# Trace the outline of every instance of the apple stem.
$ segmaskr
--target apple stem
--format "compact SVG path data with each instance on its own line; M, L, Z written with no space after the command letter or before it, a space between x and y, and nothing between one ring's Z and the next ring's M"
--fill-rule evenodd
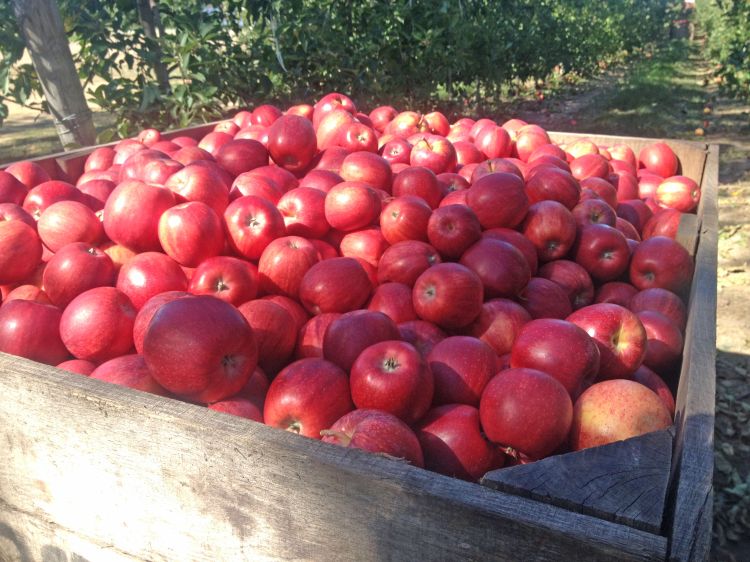
M339 442L338 444L344 447L348 447L351 441L351 438L352 437L341 431L337 431L328 429L326 430L321 430L320 433L322 437L329 436L337 438Z

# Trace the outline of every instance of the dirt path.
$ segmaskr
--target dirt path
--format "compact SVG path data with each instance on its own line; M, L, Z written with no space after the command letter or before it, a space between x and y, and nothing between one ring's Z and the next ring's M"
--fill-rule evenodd
M523 118L552 130L620 135L673 138L720 144L720 205L717 331L717 392L714 544L711 558L723 561L750 561L750 218L750 106L721 96L711 78L709 64L701 58L698 46L681 43L654 54L652 58L607 73L552 99L513 104L505 113ZM697 128L703 129L704 135L696 135Z

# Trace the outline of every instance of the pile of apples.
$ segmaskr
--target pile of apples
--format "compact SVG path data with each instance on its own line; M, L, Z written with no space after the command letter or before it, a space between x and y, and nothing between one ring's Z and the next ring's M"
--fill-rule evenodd
M626 145L600 146L587 139L556 145L543 128L514 118L504 123L463 118L452 124L439 112L424 114L382 106L364 115L346 95L332 93L312 105L297 105L284 112L269 104L238 113L198 140L182 135L167 139L154 129L91 152L75 185L26 160L0 170L0 350L101 380L204 405L313 438L383 454L461 479L476 480L489 470L614 441L670 426L675 411L672 392L680 367L686 321L685 297L693 274L692 256L674 239L683 213L695 212L701 192L693 180L678 174L680 162L667 144L658 141L636 154Z

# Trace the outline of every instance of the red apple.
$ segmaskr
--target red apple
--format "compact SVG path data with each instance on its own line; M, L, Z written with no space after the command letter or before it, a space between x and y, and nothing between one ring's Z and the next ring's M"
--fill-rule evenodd
M319 314L323 312L346 312L360 308L368 299L372 289L372 285L364 269L357 260L352 258L340 257L321 261L312 266L303 277L299 290L300 300L310 314Z
M617 216L615 211L608 203L603 200L597 199L586 199L577 204L571 211L579 229L588 225L595 224L602 224L614 227L616 223Z
M628 308L632 311L636 313L647 311L652 311L660 313L669 319L684 333L687 322L687 311L684 303L675 293L661 288L649 288L633 294L632 298L629 301Z
M646 353L647 335L642 323L634 313L619 305L607 303L599 303L580 309L569 316L567 320L575 324L588 333L597 343L601 357L598 380L629 377L641 364Z
M479 276L467 267L454 263L441 263L429 268L418 277L413 288L413 300L415 311L421 319L432 322L445 329L453 329L465 327L475 320L481 311L483 298L483 287Z
M381 211L381 201L376 191L365 182L343 182L335 186L326 194L325 205L325 219L331 227L345 232L359 229L376 223Z
M211 207L219 216L223 214L229 202L229 186L216 170L196 164L189 164L174 174L165 182L165 186L177 195L178 201L200 201Z
M0 351L51 365L55 365L67 359L69 354L60 336L59 328L61 320L61 311L57 307L28 300L17 299L9 301L5 301L0 309Z
M158 294L150 298L141 308L138 312L135 318L133 330L133 337L135 349L139 353L143 353L143 341L149 324L154 315L161 306L179 298L190 296L190 294L184 291L167 291Z
M372 152L368 152L358 151L348 155L344 159L341 166L340 174L344 181L352 181L363 182L377 189L381 189L390 193L391 189L392 175L391 167L386 159Z
M42 166L35 162L27 161L21 161L9 165L4 171L13 176L25 186L29 191L39 185L52 179L49 174Z
M323 342L324 357L348 372L359 355L365 349L378 342L399 339L399 333L396 324L387 316L380 312L365 310L355 310L344 314L332 322L326 331Z
M385 240L379 227L371 227L347 233L341 240L339 246L341 255L345 257L351 257L363 260L374 268L376 268L383 253L389 246L388 242ZM377 283L376 277L373 284Z
M295 357L299 359L307 357L316 357L323 358L323 341L328 328L334 321L342 316L342 313L321 313L307 320L303 326L299 329L297 339L295 353Z
M391 166L395 164L409 164L412 145L406 139L399 137L395 137L382 145L379 151L380 154Z
M268 132L268 152L275 163L286 170L293 172L301 172L310 164L317 151L318 146L314 128L311 122L306 118L296 115L284 115L273 122Z
M561 203L571 210L579 203L581 192L581 188L578 182L572 175L562 170L555 168L538 168L538 171L531 176L527 181L525 191L529 201L532 204L544 200L553 200Z
M639 163L642 167L664 178L667 178L676 174L678 170L679 164L678 158L670 146L662 142L657 142L644 147L640 152L638 157Z
M285 295L295 299L298 297L300 285L305 274L313 265L319 261L317 249L309 240L295 235L278 238L270 243L263 252L259 261L258 268L261 289L268 293Z
M127 295L113 287L99 287L88 290L74 298L65 309L60 320L60 335L64 344L74 357L95 362L102 362L130 352L133 346L133 332L136 310Z
M480 314L473 324L467 330L468 334L478 338L489 345L499 356L509 353L521 327L532 319L530 315L520 304L507 299L493 299L484 303Z
M287 234L309 238L319 238L325 235L330 227L325 218L325 205L326 193L310 187L298 187L287 192L278 200L277 207L283 218Z
M334 423L331 428L321 431L323 441L345 447L356 448L375 453L384 454L395 459L403 459L418 467L424 467L424 462L421 447L414 432L402 421L395 416L382 410L364 409L357 409L345 415Z
M471 246L478 242L482 235L481 225L476 215L467 205L449 205L439 207L430 216L427 225L427 238L436 250L446 259L457 259Z
M250 260L257 260L271 241L286 234L284 219L276 207L270 202L255 196L243 196L230 203L223 215L229 242L232 248L240 255Z
M219 255L223 251L225 244L223 225L220 218L210 206L198 201L178 205L165 211L160 218L158 230L160 243L166 254L180 264L189 267L195 267L207 258Z
M506 242L516 247L524 256L529 266L530 271L532 275L536 274L538 267L538 260L536 248L529 239L519 232L512 229L499 227L486 230L482 233L482 238L490 238Z
M33 217L38 220L42 213L51 205L58 202L68 200L77 201L81 201L81 192L74 186L67 182L55 180L51 180L37 185L29 190L24 199L23 208Z
M580 185L582 189L590 189L614 209L617 205L618 199L616 188L608 181L604 179L596 177L591 177L581 181Z
M373 128L359 121L353 121L343 126L338 135L335 141L336 145L341 146L351 152L355 152L362 151L373 154L377 152L378 148L378 138Z
M603 284L596 290L594 303L609 303L618 305L626 308L630 308L630 303L633 296L639 291L630 284L624 282L614 281Z
M0 203L13 203L21 206L28 192L27 187L12 175L6 171L0 170Z
M328 429L339 419L354 408L351 400L349 382L347 374L334 364L319 358L305 358L294 362L285 368L272 382L267 393L264 409L264 420L266 424L311 438L320 439L322 430Z
M111 359L101 364L90 374L90 378L95 379L162 396L167 396L168 392L153 379L142 355L138 354L130 354Z
M372 408L385 411L396 416L408 424L412 424L420 419L429 409L433 396L434 385L433 376L425 361L415 347L403 341L392 340L376 343L366 348L356 359L351 368L350 380L352 400L358 408Z
M390 282L377 286L374 291L367 308L368 310L381 312L393 320L397 324L417 319L412 300L412 288L403 284Z
M215 256L207 259L199 264L193 273L188 289L191 294L200 295L210 295L236 306L242 303L253 299L257 296L259 284L259 276L258 269L255 265L244 260L228 256Z
M213 403L207 406L209 409L220 412L245 418L258 422L263 423L263 418L262 409L251 400L238 396L233 396Z
M590 177L600 177L605 179L609 176L611 169L608 161L601 154L586 154L574 159L570 164L572 176L580 181Z
M488 382L498 371L498 357L492 347L477 338L469 336L454 336L443 339L434 346L427 357L427 363L434 376L435 388L433 405L454 404L465 404L478 407L481 395Z
M522 222L529 208L528 198L525 192L523 180L514 174L498 172L483 176L474 182L468 192L467 197L467 204L477 216L483 228L507 227L514 228Z
M185 274L177 262L164 254L153 252L146 252L137 255L120 268L116 285L119 290L127 296L137 310L141 308L150 297L166 291L187 291L188 283Z
M640 290L656 287L669 290L679 295L686 294L692 280L694 266L693 261L686 249L673 239L661 236L656 236L643 241L639 244L632 257L630 267L630 279L634 286Z
M657 372L667 374L673 373L678 366L681 358L684 341L681 330L668 318L658 312L646 310L636 314L646 330L648 343L646 349L646 354L643 360L643 364Z
M411 195L419 197L426 201L429 206L433 209L437 208L443 196L443 192L438 182L436 174L432 170L425 167L414 166L410 166L394 176L392 183L392 193L394 197L399 197L407 195Z
M511 368L530 368L545 372L560 382L570 394L571 399L575 400L579 394L593 382L598 373L600 364L600 352L594 340L581 328L565 320L553 319L537 319L529 322L522 327L512 347L510 363Z
M92 288L103 286L112 286L116 278L115 266L107 254L82 242L78 242L64 246L51 258L44 270L43 277L43 284L46 292L51 302L62 309L78 295Z
M699 187L695 181L685 176L671 176L660 183L656 190L655 195L656 201L662 206L674 209L687 213L692 212L697 208L700 198L701 192Z
M585 391L577 400L574 408L573 421L570 433L570 445L573 450L577 450L604 445L670 427L672 420L668 410L659 397L652 390L632 380L617 379L597 383Z
M462 166L468 164L477 164L483 161L487 158L483 152L473 143L469 141L454 141L453 144L456 151L457 161L457 166Z
M530 155L538 148L551 142L549 137L544 129L537 125L523 125L515 131L515 142L513 151L522 162L527 162ZM503 126L508 131L508 125L506 122ZM509 131L511 138L514 138L513 132Z
M182 297L166 303L159 308L150 321L143 342L143 356L155 380L170 392L194 401L208 403L219 401L236 393L246 384L257 364L258 352L253 331L240 313L232 305L210 296Z
M36 285L27 284L16 286L5 294L5 291L9 289L9 286L4 286L0 291L4 296L2 302L8 302L17 299L33 301L44 304L53 304L45 291Z
M496 239L488 238L482 238L466 250L460 258L460 263L470 269L478 275L484 288L484 298L505 297L512 298L520 294L529 281L531 276L527 261L521 252L513 245Z
M30 276L40 263L42 255L42 244L34 229L20 220L0 220L0 284L9 284L22 282Z
M398 114L397 110L391 106L378 106L369 113L369 117L375 129L381 132L385 129L389 122L393 120Z
M242 173L268 164L268 152L265 146L256 140L246 139L235 139L222 145L215 154L216 162L235 177Z
M77 359L63 361L63 362L56 365L57 368L71 373L79 374L84 376L88 376L96 369L97 365L89 361Z
M222 146L233 140L233 136L227 133L213 131L206 134L198 143L198 147L210 153L215 157Z
M395 198L385 205L380 216L380 224L383 236L390 245L406 240L416 240L427 241L427 226L431 216L432 210L425 200L420 197L412 195L404 195Z
M580 229L576 243L572 253L573 259L587 271L595 281L600 282L613 281L622 275L627 269L629 264L630 252L625 236L618 230L603 224L591 224Z
M408 286L413 287L418 277L429 268L442 262L440 256L436 249L427 243L414 240L408 240L397 243L386 249L381 258L377 270L377 278L379 283L392 282L402 283Z
M506 130L498 126L488 126L482 128L475 137L475 145L487 159L498 158L503 158L511 156L512 148L512 142L510 136Z
M671 417L674 417L675 411L675 400L673 395L668 386L660 376L646 366L644 364L636 370L631 379L647 387L657 394L667 408Z
M568 392L562 384L546 373L534 369L521 368L502 371L488 383L482 395L479 408L481 425L487 438L494 443L513 449L517 453L532 459L539 459L548 456L564 443L570 430L573 416L573 405Z
M546 263L539 271L539 276L550 280L561 286L566 292L569 298L573 311L589 305L594 301L594 287L592 279L586 270L580 265L572 261L566 260L556 260Z
M571 212L563 205L556 201L540 201L530 206L522 227L522 232L534 245L537 250L538 261L546 262L564 258L573 246L576 238L576 222Z
M540 277L532 277L526 286L518 297L520 303L528 311L532 318L552 318L565 319L573 310L565 288L550 280Z
M258 364L264 372L273 375L280 371L290 360L295 348L297 332L289 329L293 322L291 315L284 307L271 301L260 299L255 299L242 304L237 308L252 329L258 350Z

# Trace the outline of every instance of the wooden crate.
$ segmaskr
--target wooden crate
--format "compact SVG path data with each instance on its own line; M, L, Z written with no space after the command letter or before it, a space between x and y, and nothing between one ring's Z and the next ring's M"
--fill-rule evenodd
M65 373L54 368L0 353L0 560L84 562L303 559L352 560L702 560L708 557L711 536L715 362L718 146L668 140L683 162L683 173L699 181L704 192L697 217L688 217L680 227L679 239L695 255L696 269L690 295L683 364L677 395L677 416L672 429L595 449L562 455L488 474L480 485L449 478L379 456L325 444L196 406ZM39 160L56 176L76 180L90 149ZM637 150L654 139L591 136L603 144L625 143ZM208 125L172 133L199 136L212 127ZM554 134L556 141L567 141L582 135Z

